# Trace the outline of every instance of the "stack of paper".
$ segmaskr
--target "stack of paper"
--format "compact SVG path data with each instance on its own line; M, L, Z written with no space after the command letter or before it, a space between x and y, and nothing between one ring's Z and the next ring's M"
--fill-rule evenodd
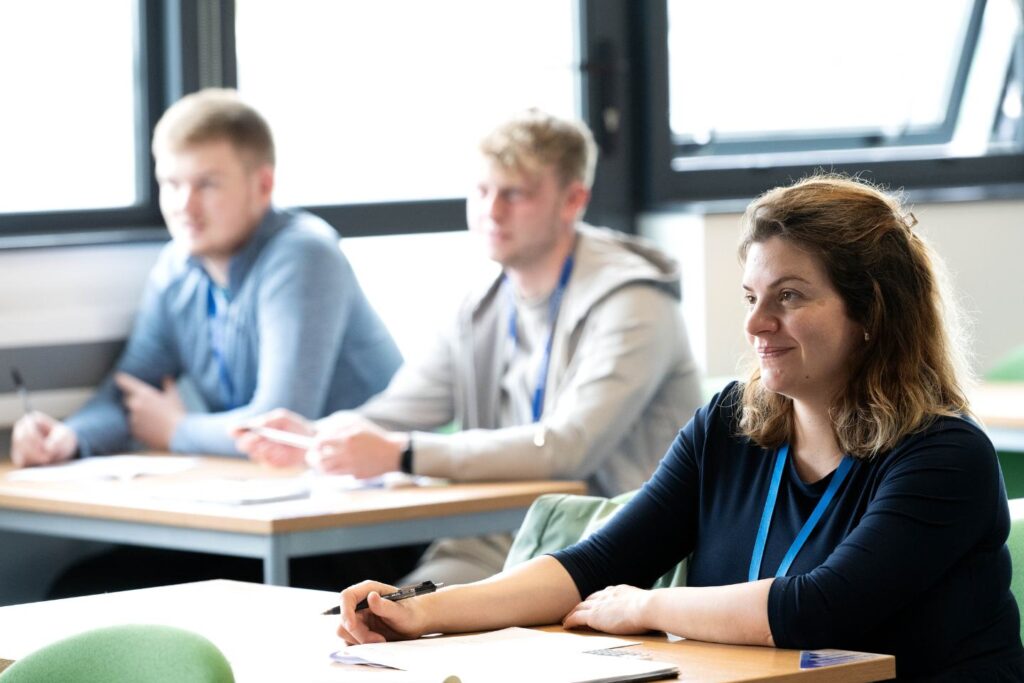
M627 656L611 656L593 651L613 649L637 644L637 642L611 637L545 632L520 628L508 629L472 635L351 646L333 655L338 661L353 662L354 656L368 663L401 669L430 680L450 680L454 678L462 683L506 683L528 681L532 683L600 683L608 681L644 681L675 677L679 672L674 664Z

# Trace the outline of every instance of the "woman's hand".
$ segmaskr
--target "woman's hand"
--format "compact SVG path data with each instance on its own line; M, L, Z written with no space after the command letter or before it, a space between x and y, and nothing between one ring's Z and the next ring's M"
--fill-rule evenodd
M425 596L396 602L383 599L381 595L397 591L396 587L373 581L364 581L342 591L340 595L340 607L341 617L337 633L348 644L372 643L416 638L423 635L427 620L427 608L423 605ZM356 612L355 606L365 598L369 607Z
M639 589L628 585L609 586L592 594L573 608L562 621L564 628L586 627L606 633L622 635L643 633L651 629L648 611L653 591Z

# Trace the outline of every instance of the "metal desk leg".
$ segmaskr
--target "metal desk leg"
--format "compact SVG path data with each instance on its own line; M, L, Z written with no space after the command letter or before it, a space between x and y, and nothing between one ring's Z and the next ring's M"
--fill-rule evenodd
M275 539L271 538L266 550L263 560L264 575L263 580L265 584L285 586L289 586L289 559L283 548L282 544L278 543Z

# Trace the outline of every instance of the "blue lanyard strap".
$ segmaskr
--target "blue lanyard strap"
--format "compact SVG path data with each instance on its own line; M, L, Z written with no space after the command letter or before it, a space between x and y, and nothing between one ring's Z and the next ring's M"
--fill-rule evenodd
M847 455L841 461L824 493L784 556L776 573L776 577L784 576L832 501L852 467L853 459ZM783 444L777 452L771 481L755 543L748 575L749 582L758 580L766 543L789 450L789 444Z
M565 290L572 272L574 264L574 255L570 253L565 260L556 287L549 300L549 326L548 335L544 348L544 353L536 382L532 400L532 417L533 423L539 421L544 406L546 385L556 322ZM510 291L511 310L509 320L509 335L514 345L518 343L516 306Z
M215 284L209 282L207 316L208 314L210 344L214 360L217 366L219 380L221 387L221 392L228 410L236 408L241 405L237 400L234 383L229 370L224 349L224 339L226 334L228 301L225 296L218 296Z

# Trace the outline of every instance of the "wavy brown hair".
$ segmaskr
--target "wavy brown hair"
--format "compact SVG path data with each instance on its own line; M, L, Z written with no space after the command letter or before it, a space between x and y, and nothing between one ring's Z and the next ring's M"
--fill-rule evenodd
M913 229L917 219L903 209L900 200L859 179L833 175L816 175L789 186L773 189L752 202L743 216L739 257L744 262L750 246L778 236L819 259L846 307L847 316L866 330L868 339L850 361L847 385L835 396L829 409L838 446L855 457L868 458L892 449L903 438L926 427L937 416L970 413L963 385L967 377L961 348L943 320L956 311L942 293L940 265L935 254ZM793 436L792 400L765 388L756 365L742 390L740 432L765 448L776 447Z

